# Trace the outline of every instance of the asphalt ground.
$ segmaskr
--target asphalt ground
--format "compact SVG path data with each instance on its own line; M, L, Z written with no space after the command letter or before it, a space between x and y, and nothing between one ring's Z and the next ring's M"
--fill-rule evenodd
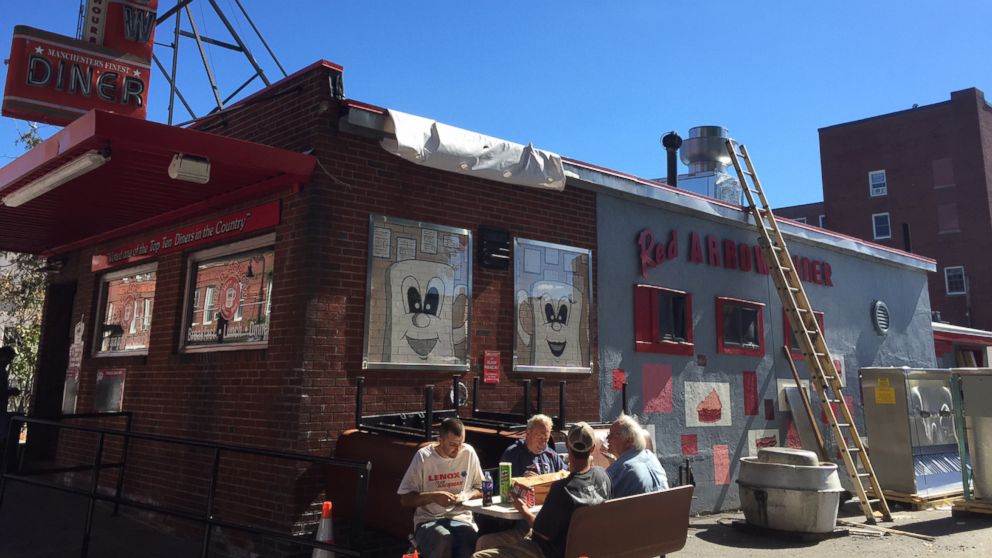
M803 540L741 529L733 526L733 522L744 520L741 513L728 513L691 517L686 548L672 556L719 558L758 556L833 556L839 558L867 555L910 557L961 556L992 557L992 515L952 515L950 505L919 512L896 508L893 512L894 521L878 524L883 527L935 537L933 542L902 535L849 534L818 540ZM6 487L0 514L0 558L62 558L79 556L87 507L87 498L53 490L11 482ZM89 556L95 558L179 558L200 556L199 543L178 538L127 517L126 511L114 518L108 505L96 504ZM848 503L842 509L841 517L854 522L865 522L856 504Z

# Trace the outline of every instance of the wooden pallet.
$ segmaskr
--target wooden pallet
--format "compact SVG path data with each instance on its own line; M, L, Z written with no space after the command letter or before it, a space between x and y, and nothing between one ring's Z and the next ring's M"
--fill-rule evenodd
M962 496L962 490L952 490L927 494L925 495L904 493L885 489L883 492L887 501L892 501L897 502L915 511L934 508L946 505L950 505L954 501ZM868 491L869 496L873 497L873 491Z
M960 498L953 501L952 508L952 516L975 514L992 514L992 501L986 500L967 500Z

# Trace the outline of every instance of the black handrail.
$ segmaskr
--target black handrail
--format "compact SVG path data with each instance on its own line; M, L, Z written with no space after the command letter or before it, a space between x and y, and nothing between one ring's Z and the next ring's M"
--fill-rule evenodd
M276 540L335 552L337 556L361 556L361 551L331 543L324 543L293 536L272 529L220 520L214 517L214 503L221 453L226 452L269 457L353 469L358 475L354 513L352 524L353 542L361 542L363 538L371 462L315 456L313 455L189 439L171 436L133 432L126 430L70 425L60 421L22 417L12 417L6 451L16 450L17 439L12 434L20 431L21 424L34 424L81 432L98 433L98 442L92 466L42 470L21 474L7 472L7 459L0 463L0 508L2 504L7 480L84 496L89 499L80 557L86 558L90 539L95 501L113 502L115 509L120 505L179 518L202 524L204 529L201 557L208 556L212 528L217 527L235 530ZM134 500L120 496L121 484L125 468L127 445L130 438L154 442L214 450L206 513L198 514ZM32 477L55 472L92 469L94 473L89 490L40 481ZM105 440L107 435L123 437L124 441L122 448L125 454L120 464L102 464ZM117 492L112 496L98 492L100 470L120 465ZM113 416L109 413L66 416L69 418L89 418ZM131 421L128 415L128 429Z

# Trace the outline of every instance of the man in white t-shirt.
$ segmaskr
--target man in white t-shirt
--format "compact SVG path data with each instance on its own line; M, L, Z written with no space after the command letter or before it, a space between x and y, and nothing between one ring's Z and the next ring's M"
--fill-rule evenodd
M465 435L463 423L457 418L447 418L441 423L437 442L422 448L416 453L399 486L400 504L406 507L416 507L414 515L415 537L420 554L425 558L469 558L474 551L477 535L477 527L473 520L472 513L461 506L461 502L481 496L482 472L479 460L473 448L464 443Z

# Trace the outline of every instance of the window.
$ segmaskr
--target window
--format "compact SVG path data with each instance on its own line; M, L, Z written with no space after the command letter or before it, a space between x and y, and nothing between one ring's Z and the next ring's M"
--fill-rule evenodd
M137 332L137 324L139 320L138 305L138 300L132 300L131 310L129 324L129 333L133 334Z
M821 228L825 228L825 215L822 214L818 216L818 226Z
M763 339L763 304L754 302L724 297L717 297L716 302L717 332L717 353L757 356L765 355Z
M156 285L156 264L150 264L126 269L106 274L100 278L99 305L101 311L98 323L98 329L94 338L94 355L99 356L108 356L116 354L136 352L147 353L151 318Z
M269 335L268 308L273 280L274 251L272 246L274 235L266 236L195 253L190 256L188 270L189 275L184 315L181 348L186 351L261 348L267 346ZM203 291L202 314L198 307L199 292Z
M966 294L967 290L967 282L963 266L956 266L952 267L946 267L944 271L946 294L951 295L959 295Z
M877 240L891 239L891 229L889 213L872 214L873 234L873 238Z
M792 329L785 310L783 310L783 324L785 345L789 347L793 359L799 360L804 358L798 341L792 333ZM824 312L813 311L820 329L821 333L825 333L824 322Z
M145 298L144 301L142 315L142 329L147 331L150 327L152 308L152 298Z
M640 352L651 352L682 355L694 355L692 329L692 318L691 295L680 291L644 285L636 285L634 294L635 336L635 351Z
M215 289L214 286L207 286L205 289L203 317L203 323L208 324L212 323L214 315L214 293Z
M937 226L938 234L960 232L957 204L953 203L937 204Z
M805 217L797 217L793 219L796 222L804 224L807 224L807 218Z
M886 170L877 170L868 172L868 179L870 190L870 196L873 197L883 196L887 195L887 185Z

